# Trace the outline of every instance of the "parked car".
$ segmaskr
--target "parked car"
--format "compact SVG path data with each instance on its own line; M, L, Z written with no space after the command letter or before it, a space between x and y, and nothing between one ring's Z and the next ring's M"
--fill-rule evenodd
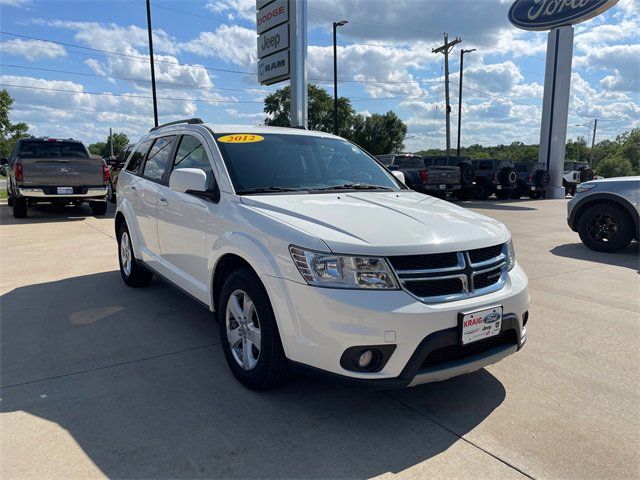
M565 189L565 194L573 196L576 192L576 188L580 183L590 181L594 179L594 173L587 162L564 162L563 185Z
M475 179L474 198L480 200L486 200L491 194L495 194L498 199L502 200L510 198L517 186L517 173L514 167L514 163L508 160L488 159L477 159L472 161L472 165L475 171Z
M134 144L128 144L119 154L117 157L111 159L106 163L109 167L110 173L110 183L109 187L108 198L112 203L116 203L116 192L118 176L134 146Z
M454 191L454 195L461 200L468 200L472 198L475 185L475 172L471 163L471 159L467 157L443 156L426 156L428 157L423 157L426 167L443 166L457 166L460 170L460 189Z
M550 182L550 176L544 163L532 162L515 162L514 167L517 173L517 184L511 198L518 199L524 196L528 196L532 199L539 199L543 197L546 188Z
M529 297L526 276L516 261L510 233L500 222L447 202L411 191L373 158L353 143L327 133L279 127L222 128L194 119L153 129L137 144L119 178L115 223L122 280L131 287L143 287L157 274L205 304L218 318L223 353L234 376L248 388L264 389L282 382L289 369L311 370L378 387L401 387L439 380L474 371L518 351L525 344Z
M603 252L614 252L625 248L633 239L638 240L640 227L640 176L612 178L581 183L576 188L575 196L568 202L568 223L571 229L579 233L580 238L584 245L593 250Z
M402 172L405 177L405 185L416 191L427 194L440 197L445 197L450 195L460 189L460 170L458 167L440 166L435 166L427 167L422 157L417 155L407 154L387 154L385 155L377 155L376 158L384 165L391 170L396 170Z
M109 182L109 170L101 158L91 156L81 141L69 139L44 138L21 138L15 146L9 161L7 185L9 203L12 207L14 217L23 218L27 216L27 206L35 203L46 202L61 204L88 202L94 215L102 215L106 213L106 198Z

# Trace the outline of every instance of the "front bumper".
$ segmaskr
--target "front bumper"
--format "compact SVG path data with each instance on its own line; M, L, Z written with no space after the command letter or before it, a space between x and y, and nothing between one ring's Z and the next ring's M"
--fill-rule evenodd
M108 190L106 186L102 187L74 187L74 193L70 194L59 194L55 193L55 187L41 187L37 188L27 187L20 187L17 189L20 196L28 198L52 200L75 199L95 199L97 200L106 197Z
M424 304L402 290L388 291L343 290L319 288L280 278L264 276L263 281L271 299L286 356L295 365L384 388L394 388L441 380L479 369L517 351L526 342L526 330L523 325L523 316L530 306L526 274L517 266L509 272L507 281L501 290L483 296L436 304ZM434 349L459 343L458 314L502 304L504 315L503 330L513 330L514 340L511 345L489 349L480 355L468 357L461 361L441 364L436 368L423 368L424 359ZM397 346L383 368L377 372L358 372L347 370L340 365L340 357L349 347L385 345Z

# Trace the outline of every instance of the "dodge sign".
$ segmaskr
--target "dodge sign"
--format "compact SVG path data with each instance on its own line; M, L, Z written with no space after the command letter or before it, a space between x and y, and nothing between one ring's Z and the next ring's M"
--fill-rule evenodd
M289 6L287 0L276 0L276 1L257 11L256 19L257 33L260 34L268 30L288 21L289 17Z

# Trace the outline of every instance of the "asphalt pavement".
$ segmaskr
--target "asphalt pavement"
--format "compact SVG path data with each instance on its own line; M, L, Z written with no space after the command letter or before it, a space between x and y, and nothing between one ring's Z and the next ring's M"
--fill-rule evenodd
M260 394L246 389L233 379L224 360L213 315L180 292L155 279L148 289L128 289L120 280L111 206L108 217L92 217L88 206L61 208L42 206L30 209L28 219L14 220L6 203L0 205L0 246L2 253L0 281L0 477L4 479L85 478L405 478L568 478L640 478L640 284L638 274L638 243L617 254L599 254L586 249L565 222L566 200L467 202L466 207L504 221L512 231L518 259L529 275L532 300L527 344L521 352L481 371L444 382L395 391L375 392L313 378L295 377L284 387Z

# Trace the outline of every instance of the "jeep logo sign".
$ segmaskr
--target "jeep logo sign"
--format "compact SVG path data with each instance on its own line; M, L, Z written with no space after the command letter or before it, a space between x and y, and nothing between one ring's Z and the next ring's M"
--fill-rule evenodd
M585 21L594 17L607 10L620 0L516 0L509 12L509 19L516 27L527 30L550 30L557 27L571 25Z
M257 44L258 60L277 52L289 48L289 32L288 23L279 26L273 29L263 33L257 38Z

